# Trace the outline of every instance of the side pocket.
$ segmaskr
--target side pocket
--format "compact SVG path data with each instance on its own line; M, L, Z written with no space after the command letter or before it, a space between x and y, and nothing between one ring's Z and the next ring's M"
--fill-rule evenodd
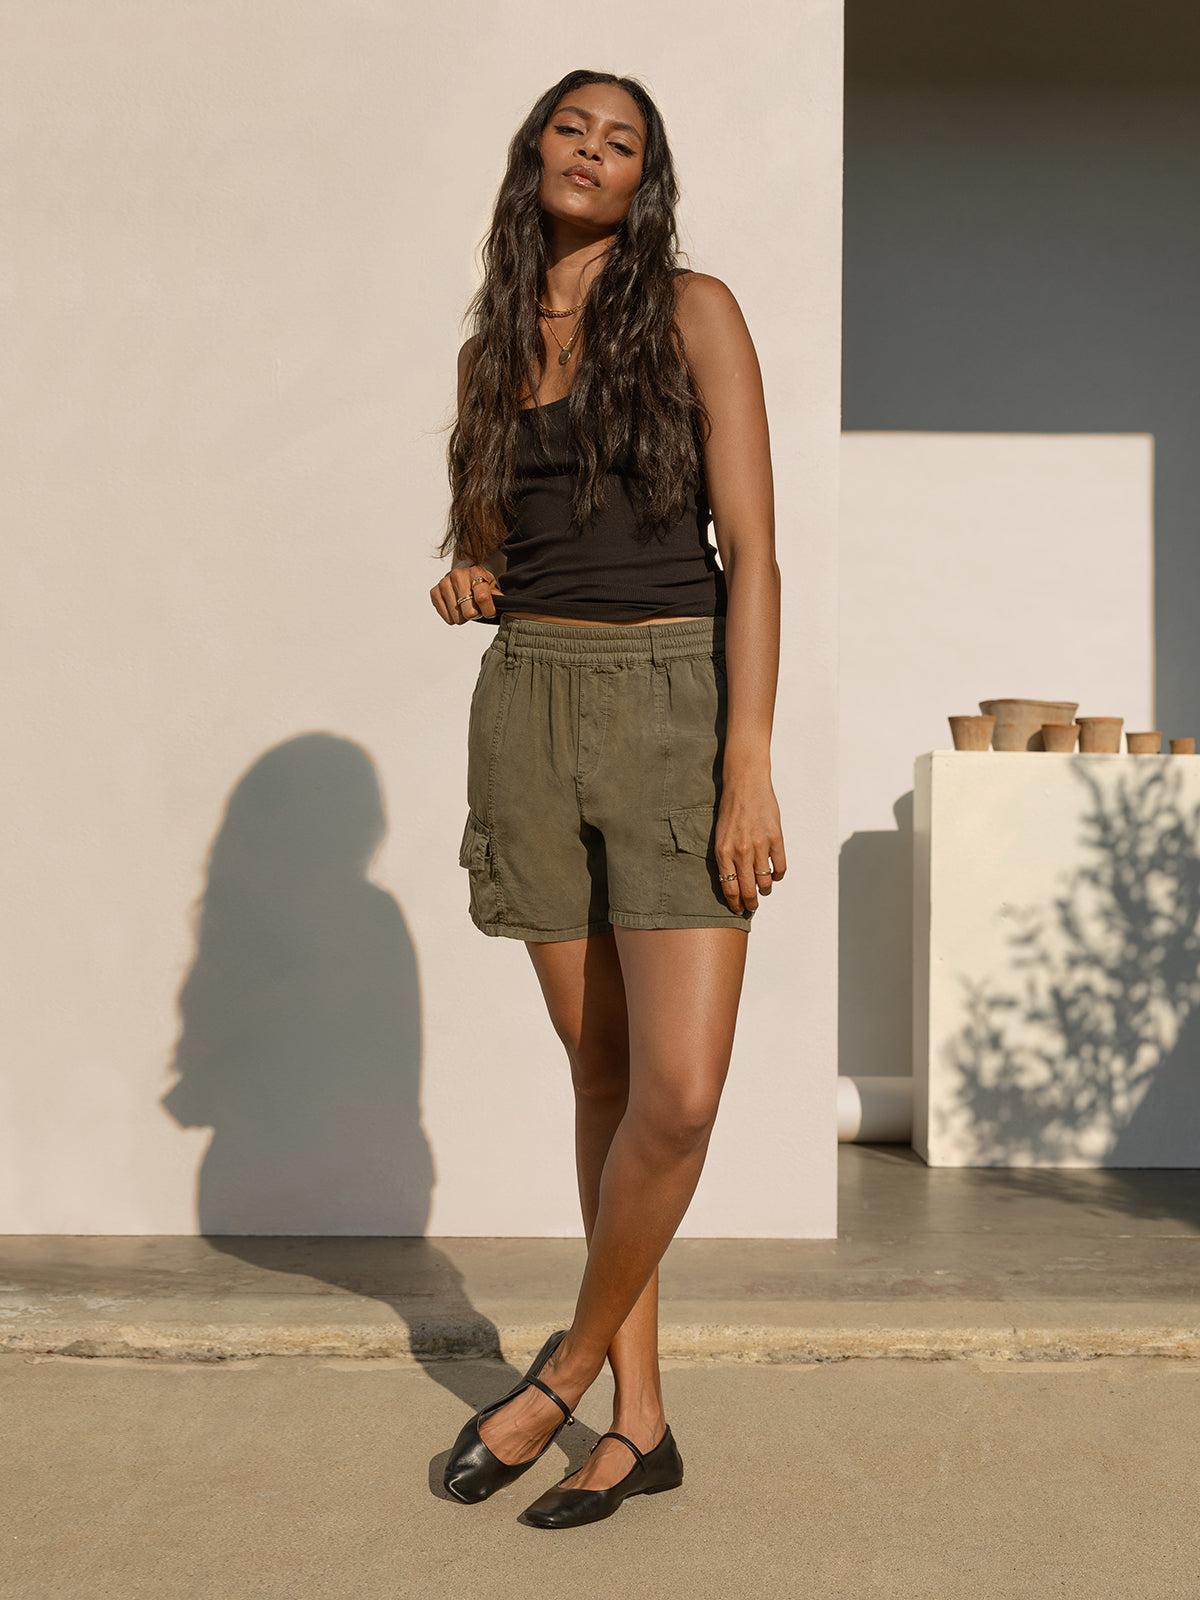
M717 811L713 805L703 805L673 809L668 814L670 828L676 850L715 860L715 835Z
M496 878L491 831L473 811L469 810L462 836L459 853L459 865L469 871L470 914L477 926L484 929L504 921L503 904Z
M458 860L460 867L477 870L486 870L488 847L490 841L488 830L474 812L469 809L461 840Z

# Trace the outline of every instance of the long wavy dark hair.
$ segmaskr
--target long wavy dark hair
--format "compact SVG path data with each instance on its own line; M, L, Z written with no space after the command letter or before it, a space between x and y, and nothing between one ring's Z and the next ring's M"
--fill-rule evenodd
M551 223L538 202L544 169L539 140L556 105L569 92L590 83L618 84L637 103L646 127L642 177L626 218L611 240L602 266L590 284L579 333L580 364L567 409L567 428L581 465L571 513L580 529L592 522L605 501L604 476L623 455L633 463L631 490L640 529L648 534L678 522L700 473L709 418L689 375L682 335L675 323L675 279L680 272L675 212L679 190L662 117L648 92L636 79L578 69L569 73L538 99L510 142L507 165L482 251L484 280L468 306L474 340L464 399L447 447L451 497L447 531L436 553L482 563L504 542L514 506L513 468L520 396L537 392L546 363L535 301L543 291ZM545 420L539 406L530 418L541 431Z

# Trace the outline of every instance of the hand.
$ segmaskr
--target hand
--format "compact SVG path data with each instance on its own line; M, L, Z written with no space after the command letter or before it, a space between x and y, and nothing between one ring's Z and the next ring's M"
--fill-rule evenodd
M718 873L722 876L736 871L737 877L722 882L721 886L731 910L736 914L757 909L759 895L768 895L786 872L786 860L778 805L769 779L724 784L718 812L715 847Z
M432 602L443 620L452 625L476 619L481 615L491 618L497 615L491 598L492 594L503 594L495 575L484 566L472 565L453 568L430 591Z

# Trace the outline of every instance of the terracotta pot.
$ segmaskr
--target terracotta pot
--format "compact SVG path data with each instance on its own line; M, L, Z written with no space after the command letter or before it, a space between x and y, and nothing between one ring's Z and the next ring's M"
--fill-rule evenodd
M1007 699L980 702L980 712L996 716L996 724L992 736L992 748L998 751L1039 750L1044 749L1041 730L1045 724L1071 724L1079 703Z
M1120 749L1120 738L1124 718L1114 717L1079 717L1078 722L1080 729L1079 749L1081 753L1118 753Z
M984 751L988 749L996 720L994 716L986 715L963 715L948 717L955 750L968 751Z
M1047 724L1041 728L1045 751L1057 753L1074 753L1080 730L1078 724L1069 725Z
M1170 739L1169 744L1170 753L1178 755L1195 755L1195 737L1184 737Z
M1126 736L1128 753L1136 755L1159 754L1161 749L1162 734L1160 730L1149 732L1128 732Z

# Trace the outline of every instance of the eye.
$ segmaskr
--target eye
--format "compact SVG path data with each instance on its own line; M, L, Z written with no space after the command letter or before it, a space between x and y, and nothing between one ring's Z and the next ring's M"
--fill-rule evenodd
M557 125L554 131L567 134L578 134L580 130L574 127L567 125Z
M623 154L627 156L631 156L635 153L625 145L618 144L614 144L614 147Z

